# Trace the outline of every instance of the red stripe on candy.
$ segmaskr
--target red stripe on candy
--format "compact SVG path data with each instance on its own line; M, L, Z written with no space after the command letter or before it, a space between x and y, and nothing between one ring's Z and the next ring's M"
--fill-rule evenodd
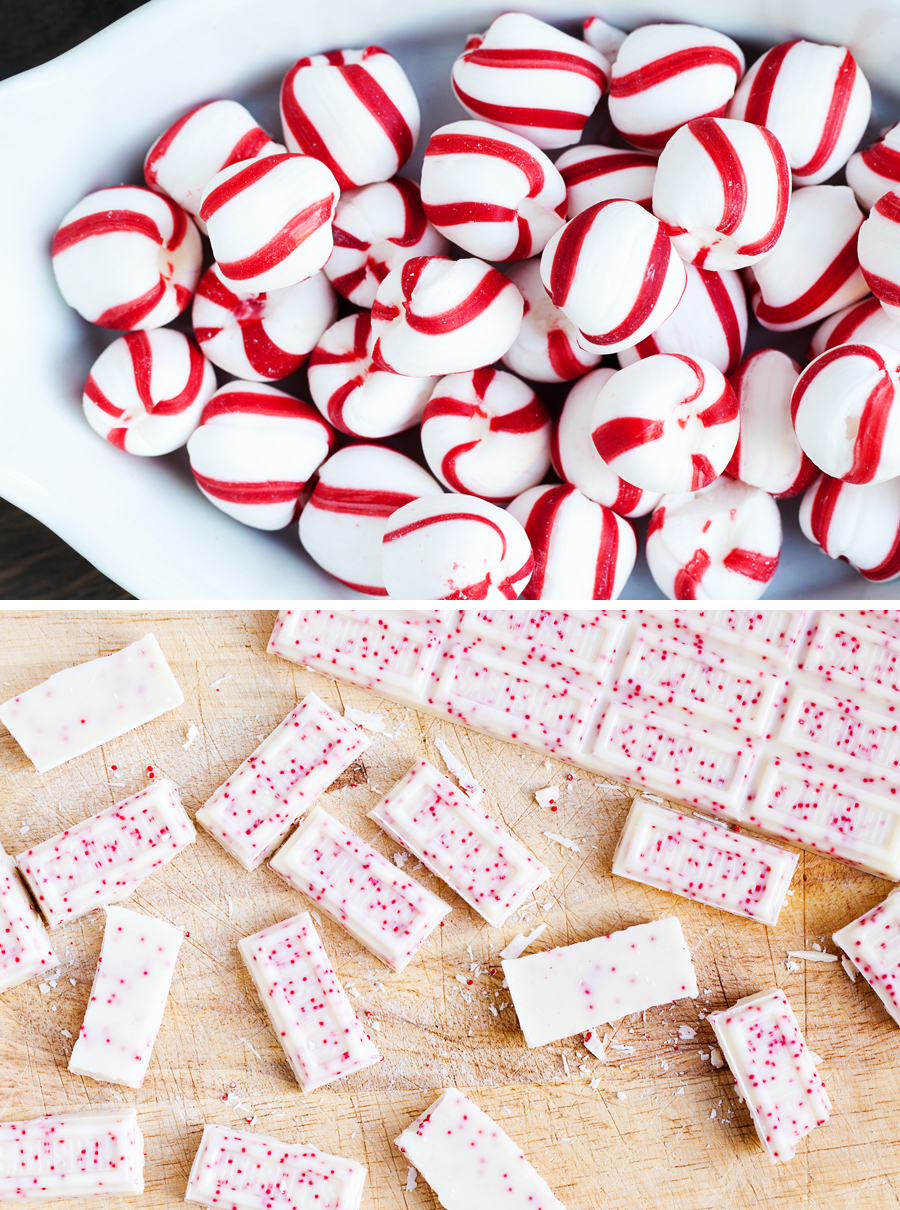
M364 380L361 376L357 376L342 384L330 397L327 404L328 418L333 425L341 431L353 435L343 418L344 408L349 397L362 385Z
M504 415L495 416L491 419L489 427L490 431L523 434L537 431L549 423L550 417L543 403L536 396L532 401L520 408Z
M548 355L551 367L556 375L563 381L569 381L582 375L587 367L577 358L567 335L562 329L554 328L547 333L548 349Z
M222 167L227 167L234 163L255 158L271 141L266 132L258 127L254 127L238 140Z
M293 87L294 78L300 70L311 65L309 59L301 59L288 72L283 83L281 95L281 107L285 125L299 146L302 153L310 155L324 163L332 172L342 190L354 187L355 183L348 178L330 152L325 142L298 103Z
M756 256L772 249L780 236L787 213L791 189L790 170L784 150L779 140L771 132L764 128L760 128L763 137L771 150L775 164L777 180L776 212L774 221L768 232L757 241L742 245L737 250L739 254Z
M109 308L93 321L98 326L115 330L125 330L133 328L147 317L163 298L166 288L166 281L161 276L157 284L137 299Z
M742 352L740 324L733 302L720 273L699 269L700 277L718 317L726 340L728 353L728 364L724 372L726 376L732 373L740 363Z
M570 187L612 172L642 167L651 167L655 169L658 165L656 157L638 152L627 152L589 158L560 169L561 175L566 186Z
M582 131L586 120L586 115L562 110L511 106L494 104L474 98L462 90L456 82L452 80L453 89L462 105L487 120L505 124L552 129Z
M723 65L731 68L738 79L742 73L741 64L735 55L724 47L708 46L696 46L682 49L654 60L631 72L610 78L609 96L617 98L636 95L682 73L714 65Z
M275 344L266 332L261 319L239 320L245 354L250 364L255 372L265 378L274 380L283 378L300 368L306 359L306 354L296 355L287 352Z
M722 395L717 400L702 411L698 413L698 418L704 427L711 427L731 422L739 416L739 404L735 393L730 385L726 382Z
M659 507L652 513L647 531L647 539L664 525L665 507Z
M642 489L619 478L619 485L616 499L610 507L613 511L623 515L632 512L637 508L643 493ZM648 536L650 531L648 528Z
M810 517L810 528L814 538L823 549L827 551L829 530L840 495L843 486L842 481L824 475L815 490Z
M193 342L188 341L189 359L189 371L186 385L178 395L154 403L151 393L152 352L149 339L145 332L129 332L124 337L131 357L137 393L147 413L155 415L174 415L182 413L195 401L202 382L206 360Z
M826 164L833 152L841 132L856 77L856 62L848 49L839 69L820 141L809 162L793 170L797 176L808 176L820 171Z
M476 414L485 415L479 407L451 397L436 397L429 400L424 410L421 423L424 425L427 420L439 416L455 415L469 418Z
M600 541L594 576L593 600L611 600L614 589L619 549L619 532L618 523L613 513L602 507Z
M723 212L716 229L723 235L731 235L744 219L747 203L747 182L742 163L733 145L715 119L700 118L689 123L689 130L709 156L720 177L723 191Z
M139 212L127 210L106 210L98 213L87 215L63 226L55 234L52 245L52 255L55 256L85 239L112 233L135 233L145 236L161 246L164 242L163 237L155 221L148 215Z
M205 223L222 207L243 191L262 179L277 167L293 158L289 153L267 157L254 161L222 183L207 196L201 208L200 217Z
M759 126L765 126L768 115L768 110L777 77L783 62L790 50L799 43L795 41L780 44L769 51L763 56L749 91L747 98L743 120Z
M658 224L644 276L636 301L622 323L605 333L583 335L589 343L606 346L627 338L647 321L660 296L672 254L672 244L662 225Z
M433 136L426 149L425 156L460 154L477 154L500 158L514 165L522 171L529 183L528 197L534 197L544 188L545 174L538 160L526 150L503 140L474 135L437 133ZM431 217L431 206L427 213Z
M554 305L558 307L564 306L573 282L583 243L590 231L595 217L612 202L608 200L590 206L570 221L563 229L551 262L549 294Z
M330 352L319 346L314 349L310 357L310 368L320 365L349 363L355 361L360 360L366 356L371 329L371 314L367 311L361 311L356 316L356 321L354 327L354 345L349 351L342 353Z
M444 312L426 316L415 314L411 305L413 291L426 262L433 258L412 258L403 266L401 277L402 293L407 302L406 322L413 330L430 335L438 335L461 328L483 313L488 307L510 283L500 272L491 267L478 284L462 302Z
M871 298L865 300L857 305L836 325L828 339L825 352L839 345L850 342L858 327L873 316L881 311L881 304L878 298Z
M697 491L713 482L718 476L708 458L702 455L691 454L692 474L691 491Z
M728 570L760 583L766 583L773 577L779 562L779 556L770 557L740 548L734 548L723 558L723 565Z
M399 508L419 497L407 493L337 487L324 484L320 481L316 487L310 500L310 505L325 511L371 517L389 517Z
M797 299L790 303L780 306L775 306L765 303L760 296L755 309L758 319L775 324L782 324L805 318L827 302L852 275L858 266L857 249L857 231L850 239L820 277Z
M109 430L106 435L106 440L121 450L125 451L126 447L125 443L128 432L128 429L124 427L117 427Z
M462 57L465 62L477 65L507 69L532 70L560 70L582 75L594 81L601 90L606 86L606 78L599 66L581 56L552 49L522 48L484 48L480 45L475 49L465 52Z
M685 566L676 573L674 584L675 600L696 600L696 591L704 574L711 565L711 560L707 552L698 548Z
M299 212L268 242L250 256L234 262L220 262L220 269L226 277L238 280L247 280L279 264L297 249L304 240L329 221L334 197L330 193L326 198L316 201Z
M553 529L560 509L563 503L575 490L570 484L564 484L545 491L533 505L523 526L532 546L534 562L534 571L526 587L522 590L521 597L526 600L537 600L541 599L546 577L550 543Z
M391 183L397 188L403 201L405 216L405 224L402 236L390 237L390 242L402 247L412 247L420 241L425 233L427 222L418 187L414 182L402 177L394 177Z
M515 209L487 202L477 202L461 201L442 204L429 204L426 209L427 218L437 227L460 225L465 223L510 222L518 217Z
M878 142L862 152L862 161L872 172L889 180L900 181L900 152L887 146L884 142Z
M217 395L206 404L202 413L201 424L206 424L216 416L237 413L252 413L258 415L292 419L307 419L322 424L319 414L309 405L294 399L272 395L265 392L241 391L236 390Z
M145 162L144 175L147 185L152 187L158 183L157 164L169 149L175 138L190 118L208 103L203 103L185 114L164 132L150 150Z
M458 512L448 513L429 517L425 517L394 530L386 532L383 538L384 542L394 541L416 531L447 521L470 521L482 524L495 531L501 542L501 561L506 558L507 548L506 537L502 530L495 522L478 514Z
M332 284L337 291L344 297L349 299L352 294L363 282L366 278L368 266L364 265L359 268L351 272L332 279Z
M198 484L203 490L217 499L236 504L259 505L290 502L296 498L302 490L305 482L281 481L247 482L224 481L207 477L194 470L193 474Z
M664 425L662 421L633 416L616 418L601 425L593 432L592 437L594 445L603 460L607 463L637 447L659 439L664 435Z
M114 405L100 388L90 373L84 387L84 395L99 408L104 412L113 417L118 419L124 414L124 410Z
M341 66L341 73L352 91L381 126L396 151L399 169L409 158L413 149L413 136L406 120L385 91L361 63ZM376 48L369 48L374 53L387 53Z

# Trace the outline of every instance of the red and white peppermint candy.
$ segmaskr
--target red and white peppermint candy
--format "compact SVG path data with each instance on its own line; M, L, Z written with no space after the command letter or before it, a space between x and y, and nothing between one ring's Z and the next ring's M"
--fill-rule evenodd
M737 397L740 411L740 432L738 442L725 474L767 492L777 498L792 497L805 490L818 472L799 444L791 417L791 396L800 373L800 366L780 350L768 348L758 350L745 359L730 381Z
M399 62L380 47L370 46L362 50L335 51L300 58L287 73L281 90L281 111L285 144L289 150L316 157L331 170L343 190L391 178L409 159L420 130L420 112L415 93Z
M177 120L156 140L145 158L144 175L147 186L153 190L167 195L196 219L204 233L206 228L199 216L202 193L211 178L228 165L257 158L262 155L283 153L285 149L260 128L245 107L232 100L217 100L200 105Z
M196 291L192 312L194 334L203 352L215 365L245 380L268 381L283 378L299 369L323 332L334 321L337 311L336 295L322 272L295 285L266 293L247 293L225 282L214 263L202 277Z
M567 150L556 160L556 167L561 175L567 190L567 218L572 219L590 206L611 199L629 199L650 210L658 158L648 153L589 144L585 144Z
M840 311L826 319L816 330L811 339L806 360L812 360L828 349L847 343L868 344L872 343L885 345L900 350L900 325L889 316L877 298L870 297Z
M866 579L875 582L890 581L900 576L900 477L876 484L854 485L822 475L808 490L801 504L799 518L801 529L808 539L821 547L831 559L844 559Z
M371 308L380 282L391 272L413 257L423 255L445 255L450 247L448 241L427 222L417 184L405 178L397 177L388 181L375 183L343 193L337 206L333 223L334 249L323 270L339 293L357 306Z
M864 218L848 186L811 186L794 190L782 235L775 248L750 269L756 284L751 294L751 306L759 322L768 329L776 331L794 330L820 320L864 297L869 290L857 258L857 234Z
M704 27L690 24L655 24L641 27L628 35L620 47L610 77L609 110L612 123L628 142L642 149L660 151L679 127L697 117L722 115L744 70L744 57L738 45L725 35Z
M288 287L311 277L323 267L333 251L332 221L339 194L338 184L327 167L312 157L285 153L231 165L212 178L203 193L201 209L221 276L245 291L260 292Z
M813 185L825 181L846 163L864 133L871 111L871 92L867 81L848 48L798 41L779 44L765 53L747 72L736 91L727 116L770 129L783 145L796 185Z
M436 129L425 151L421 176L421 195L425 213L434 227L464 250L490 261L521 260L541 252L551 236L565 224L566 190L561 176L547 156L527 139L486 122L463 120Z
M650 571L659 588L672 600L714 600L757 599L763 595L777 568L782 540L781 518L777 504L768 493L724 476L703 490L681 496L666 496L652 516L647 531L646 556Z
M317 467L327 458L337 438L334 432L308 404L266 384L236 380L217 390L203 409L200 424L188 440L188 453L194 477L202 493L223 512L247 525L264 530L279 530L295 519L304 486Z
M561 382L580 377L600 361L602 354L587 351L579 345L577 329L551 301L541 281L540 259L536 257L505 268L503 272L517 287L525 299L522 323L515 341L503 356L503 364L521 376L539 382Z
M452 85L457 98L469 114L527 138L542 149L563 147L578 142L583 129L606 87L610 67L604 56L590 46L533 17L517 12L506 12L494 20L484 35L471 35L452 69Z
M524 305L523 297L508 278L478 258L464 258L456 261L437 256L412 258L382 281L372 308L372 329L375 364L401 374L419 378L473 370L498 360L510 348L520 329Z
M881 139L862 151L854 153L846 163L846 183L852 188L861 207L867 211L886 193L900 191L900 122L887 131Z
M732 388L718 369L706 360L679 355L661 354L644 359L618 372L602 389L595 404L592 439L601 458L628 482L654 492L693 492L707 486L722 472L733 454L739 431L738 404Z
M790 174L785 154L776 137L765 128L729 119L706 117L689 122L674 134L661 153L653 191L653 211L661 220L683 260L714 271L739 269L758 261L774 248L785 226L791 189Z
M878 483L900 476L900 353L888 346L867 344L843 344L826 351L807 366L794 387L791 402L791 416L800 445L815 465L828 476L854 484Z
M155 456L168 453L183 446L199 423L203 407L217 387L212 365L189 338L172 329L154 329L148 332L127 333L109 345L92 366L84 388L83 403L86 420L99 435L126 452L143 456Z
M872 293L878 298L887 314L892 320L900 322L900 194L892 191L883 195L872 208L867 219L861 225L858 235L857 252L861 271Z
M299 531L301 543L318 565L349 587L368 595L387 596L384 584L382 540L391 516L399 508L423 496L442 496L442 488L424 469L407 457L385 446L356 443L341 449L319 468L317 483L300 516Z
M748 319L746 294L739 274L733 271L711 272L686 263L687 284L681 300L671 315L650 335L634 346L618 353L619 364L624 367L644 358L660 353L682 353L691 357L700 357L710 362L727 376L736 369L741 359L747 335Z
M454 492L477 496L503 506L522 491L541 482L550 466L551 415L530 386L510 374L487 367L467 373L447 376L438 382L423 413L421 432L422 451L433 474Z
M185 211L165 197L138 186L117 186L90 193L66 214L52 241L52 262L56 280L65 301L84 318L102 327L117 330L154 329L171 321L186 308L199 278L202 256L200 236Z
M452 494L419 498L394 512L383 538L383 576L388 595L394 599L425 600L473 600L500 601L516 599L532 574L534 562L530 544L521 524L506 511L477 497Z
M684 265L659 221L634 201L611 200L593 205L573 219L548 242L541 259L541 278L551 299L579 330L579 344L594 352L613 352L636 345L671 315L684 293L686 278Z
M581 379L569 392L560 415L554 426L551 442L552 463L558 475L590 499L611 509L623 517L639 517L651 512L660 501L660 493L649 492L626 482L610 469L597 452L592 439L594 409L600 392L617 372L610 368L599 368Z
M587 498L569 483L559 486L536 486L518 496L506 510L521 523L531 543L535 561L534 571L521 596L529 600L575 599L582 600L617 600L633 568L638 550L633 526L619 515Z
M583 35L585 42L603 55L611 66L615 62L619 50L627 35L625 31L619 29L596 15L583 21Z
M417 424L437 381L437 376L411 377L380 369L373 361L373 344L370 312L361 312L340 320L325 331L311 355L308 368L309 386L313 401L323 416L342 432L362 438L384 438L405 430Z

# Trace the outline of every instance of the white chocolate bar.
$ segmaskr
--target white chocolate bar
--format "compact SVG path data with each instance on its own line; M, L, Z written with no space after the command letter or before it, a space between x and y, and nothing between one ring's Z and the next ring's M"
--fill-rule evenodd
M16 862L50 927L79 918L94 909L123 900L157 867L170 861L196 838L195 830L180 801L178 787L169 779L160 779L151 786L77 824L58 835L17 856Z
M256 870L273 851L302 814L374 740L363 729L337 715L314 693L310 692L196 813L196 820L248 871Z
M900 880L900 738L894 708L900 677L900 618L891 611L709 610L639 611L483 610L398 613L366 610L282 611L267 650L322 673L368 688L411 707L559 758L857 866L891 880Z
M59 960L54 952L45 928L29 899L16 873L14 860L0 847L0 992L11 989L41 971L59 965Z
M551 873L521 843L458 790L426 760L419 761L368 814L389 836L412 852L429 869L493 926L501 926Z
M761 839L732 831L721 822L680 813L642 797L634 799L615 852L612 869L614 874L770 925L776 924L799 856Z
M270 867L394 971L402 971L451 907L316 805L270 863Z
M308 1144L286 1143L264 1135L207 1124L193 1162L184 1201L208 1207L226 1206L230 1210L334 1210L359 1210L367 1171L364 1166L352 1160L327 1154Z
M853 966L869 984L881 1000L890 1016L900 1025L900 895L896 889L882 902L832 935L834 942L842 949Z
M784 992L779 988L742 998L731 1008L708 1016L740 1095L745 1101L762 1144L773 1163L783 1163L793 1158L798 1144L805 1135L828 1120L831 1107L828 1096Z
M183 939L183 929L156 918L142 915L120 907L108 906L102 946L87 1009L67 1067L71 1073L139 1089L144 1078L164 1012L179 950Z
M117 737L182 704L184 699L153 633L115 653L58 672L45 681L0 705L0 718L38 770L42 773Z
M394 1144L431 1187L441 1205L448 1210L566 1210L528 1161L520 1149L484 1111L455 1088L450 1087L394 1140Z
M18 1122L0 1123L0 1201L42 1201L83 1197L111 1197L115 1195L143 1193L144 1140L138 1125L135 1108L97 1109Z
M323 947L307 911L239 940L238 947L297 1081L307 1093L351 1073L381 1061L382 1057L361 1025Z
M528 1047L536 1047L592 1029L600 1023L612 1022L628 1014L699 994L693 964L677 918L671 917L570 945L504 961L502 965L519 1023Z

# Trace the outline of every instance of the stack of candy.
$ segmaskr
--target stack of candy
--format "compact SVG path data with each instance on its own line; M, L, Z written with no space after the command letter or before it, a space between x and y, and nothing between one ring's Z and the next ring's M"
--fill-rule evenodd
M848 48L792 40L769 49L747 69L742 49L726 34L688 23L649 24L628 33L590 16L582 40L524 13L506 12L461 47L446 85L467 115L427 132L420 182L401 176L420 136L420 106L401 64L380 46L301 57L282 82L280 144L235 100L212 100L177 118L146 153L144 182L98 190L70 208L53 240L53 267L64 299L91 323L119 333L89 373L83 403L91 427L126 453L161 456L186 444L198 489L232 519L266 530L297 523L305 552L342 583L365 594L420 599L616 599L639 556L635 518L647 517L644 555L659 589L674 599L759 598L778 568L782 530L778 501L805 493L799 515L805 536L873 581L900 576L900 420L893 401L900 386L900 123L858 152L871 115L870 87ZM609 115L609 145L580 141L599 104ZM193 300L193 338L166 328ZM757 351L744 359L750 317ZM547 384L570 384L564 403Z

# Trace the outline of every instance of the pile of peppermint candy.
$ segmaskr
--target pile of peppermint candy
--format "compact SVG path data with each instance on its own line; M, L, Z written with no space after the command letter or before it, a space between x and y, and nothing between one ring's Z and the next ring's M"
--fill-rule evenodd
M92 193L66 213L53 242L53 265L64 300L95 325L124 332L97 358L84 387L84 413L94 430L130 455L164 455L186 444L197 486L216 507L249 526L272 531L296 523L304 550L337 580L364 593L407 599L616 599L631 573L638 549L633 519L650 514L645 557L659 589L674 599L747 599L761 597L777 566L783 536L777 500L804 493L799 517L805 536L873 581L900 576L900 221L900 125L854 155L871 115L870 88L849 49L797 41L774 46L746 71L742 51L730 37L693 24L654 24L626 35L595 16L584 23L584 41L522 13L505 13L467 43L452 67L452 90L470 117L436 128L426 146L420 184L399 175L420 134L419 104L400 63L378 46L303 57L287 72L280 94L284 144L276 144L237 101L213 100L180 117L149 149L144 186L122 185ZM743 358L749 302L757 321L773 333L812 327L806 369L774 347ZM624 146L574 145L606 92L610 121ZM311 404L273 385L305 366ZM541 384L573 383L561 409L541 401ZM416 459L399 452L391 438L418 428ZM192 303L194 340L167 326ZM203 233L216 260L204 273ZM847 185L822 184L846 166ZM213 365L235 378L219 388Z

